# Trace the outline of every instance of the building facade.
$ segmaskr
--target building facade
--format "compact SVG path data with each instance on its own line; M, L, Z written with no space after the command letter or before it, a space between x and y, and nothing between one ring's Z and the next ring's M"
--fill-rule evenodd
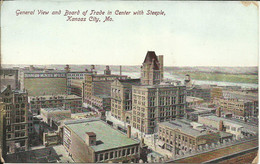
M21 89L27 91L29 96L35 96L52 95L67 94L67 75L65 71L25 71L21 72Z
M6 149L7 153L15 153L20 151L24 151L28 150L28 94L25 92L17 90L12 90L10 85L4 89L1 93L1 97L3 102L5 103L6 121Z
M92 105L92 96L99 95L106 95L111 96L111 83L116 79L128 79L128 77L123 75L104 74L93 74L91 75L87 75L86 74L83 89L84 87L83 97L83 101L88 104L91 105Z
M197 128L195 124L192 127L192 123L188 123L181 120L175 120L167 122L159 123L159 133L158 131L159 140L162 144L161 145L162 147L175 153L176 154L181 154L181 152L190 152L195 150L199 148L199 146L205 146L206 144L211 145L212 143L216 143L220 141L221 141L221 133L217 131L212 131L206 130L202 128ZM232 134L228 134L229 138L232 138Z
M30 112L31 110L33 114L38 115L40 114L40 109L43 108L50 108L63 107L67 109L72 109L72 110L77 108L82 107L82 98L78 96L74 95L54 95L56 96L50 95L47 95L43 96L30 96L29 99L29 106Z
M139 85L140 83L140 79L128 79L126 80L115 80L111 85L111 115L116 118L122 121L126 122L130 122L131 117L127 116L127 114L126 113L132 110L132 85Z
M227 99L221 98L223 99L217 99L216 104L221 112L221 115L224 116L227 114L231 114L232 116L232 117L243 120L247 120L251 118L252 117L258 118L258 100L254 100L236 99Z
M132 96L133 94L132 101L132 126L142 132L150 134L156 132L156 127L157 123L161 122L168 121L177 117L183 117L186 107L186 98L185 91L186 87L184 86L165 85L161 85L151 86L132 86L133 91Z

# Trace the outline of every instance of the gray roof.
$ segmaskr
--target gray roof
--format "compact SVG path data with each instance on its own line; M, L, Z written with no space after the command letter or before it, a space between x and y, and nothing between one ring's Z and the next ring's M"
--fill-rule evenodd
M182 120L177 119L177 120L165 122L159 123L161 125L167 126L167 127L172 129L175 130L173 129L178 129L182 132L191 136L196 137L202 136L207 134L207 132L205 131L201 131L194 129L193 128L188 121Z
M96 119L83 119L79 121L67 121L66 120L65 125L81 138L84 142L86 137L86 132L93 132L97 135L96 136L97 145L93 146L90 147L93 148L95 152L113 149L116 148L122 147L139 144L139 141L129 138L126 135L119 131L114 129L103 121Z
M242 126L242 131L249 132L259 133L258 132L258 126L252 125L249 124L241 121L237 121L221 117L218 117L214 115L211 115L207 116L202 116L200 117L205 117L212 120L220 122L219 121L227 122L241 126Z

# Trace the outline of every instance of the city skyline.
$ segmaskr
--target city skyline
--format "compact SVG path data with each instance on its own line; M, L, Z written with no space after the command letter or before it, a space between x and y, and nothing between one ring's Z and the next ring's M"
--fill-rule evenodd
M7 2L3 4L2 15L2 64L24 64L35 65L64 64L131 65L140 65L140 62L147 51L155 51L157 55L164 55L165 59L165 66L258 66L258 16L257 7L253 5L246 7L240 2L150 2L77 2L73 3L43 2ZM113 16L114 22L103 23L81 22L66 22L65 16L16 16L17 5L23 11L40 9L47 10L81 10L92 9L105 11L110 10L130 11L143 10L165 11L166 16Z

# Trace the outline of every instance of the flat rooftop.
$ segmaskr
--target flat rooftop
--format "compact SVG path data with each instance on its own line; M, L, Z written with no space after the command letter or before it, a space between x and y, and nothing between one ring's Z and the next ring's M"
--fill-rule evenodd
M40 101L53 100L68 99L81 99L81 97L74 95L46 95L42 96L29 96L30 100L36 101Z
M42 108L40 109L44 110L48 112L61 111L71 111L68 109L60 107L55 107L57 108Z
M83 119L85 120L75 121L71 121L65 122L65 125L70 129L84 141L85 141L86 136L86 132L93 132L97 135L96 136L97 145L93 146L91 146L94 150L95 152L107 150L122 147L138 144L140 142L130 138L129 139L126 135L119 131L114 129L103 121L96 119Z
M178 129L182 132L189 135L194 137L198 137L204 135L208 134L207 133L206 131L201 131L194 129L190 123L191 122L189 122L185 120L176 119L176 120L166 122L158 123L161 125L167 126L169 128L174 129Z
M207 118L211 120L217 121L218 122L220 121L227 122L241 126L242 126L243 130L241 131L254 132L258 132L258 126L252 125L239 121L237 121L221 117L218 117L214 115L209 115L205 116L199 116L202 117Z

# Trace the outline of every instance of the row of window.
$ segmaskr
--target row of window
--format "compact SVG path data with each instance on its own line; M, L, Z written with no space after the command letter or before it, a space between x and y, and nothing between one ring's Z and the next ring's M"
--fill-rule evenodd
M96 158L96 162L112 159L120 158L123 157L136 154L138 153L139 149L138 147L132 147L134 148L129 148L121 150L119 150L111 152L99 154L97 154L95 158Z

